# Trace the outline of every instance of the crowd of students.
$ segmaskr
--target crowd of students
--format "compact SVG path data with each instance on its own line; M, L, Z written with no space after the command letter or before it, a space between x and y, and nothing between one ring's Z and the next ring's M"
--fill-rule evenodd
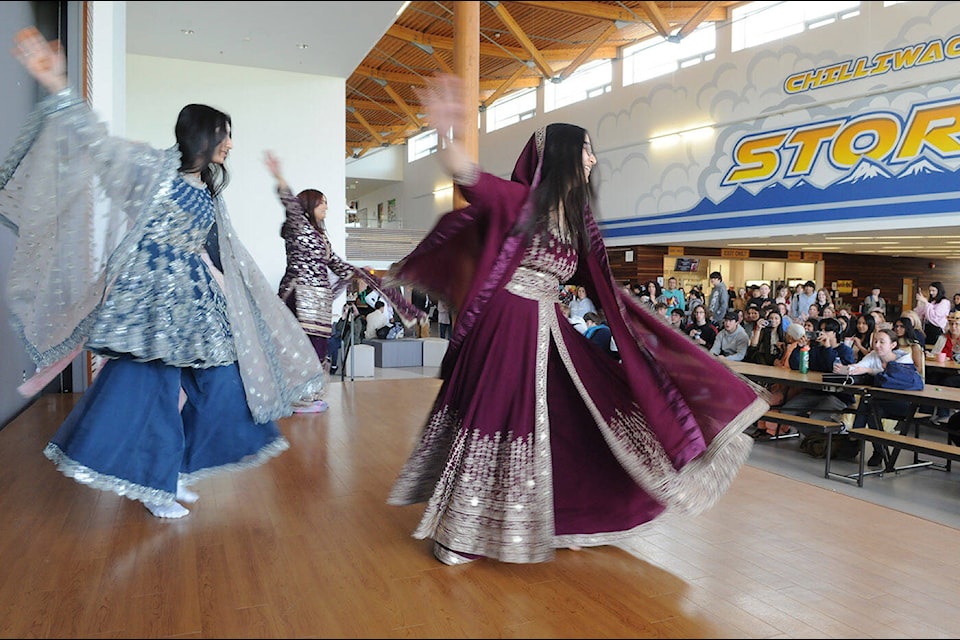
M719 271L709 274L712 290L706 299L696 286L686 293L671 276L662 290L656 281L628 286L636 297L664 320L721 359L801 369L801 353L806 352L805 368L816 371L868 376L874 385L922 390L926 380L939 385L960 387L960 374L948 368L927 372L926 358L943 352L944 358L960 364L960 292L947 299L942 282L931 282L925 291L917 292L915 308L888 317L889 306L876 285L853 309L850 305L837 307L830 290L808 280L792 290L781 285L774 296L768 283L735 290L726 286ZM771 404L784 412L820 419L839 420L855 401L852 393L792 389L781 385L769 385ZM750 433L757 439L780 435L787 427L760 421ZM868 466L893 465L889 453L878 446L868 462ZM879 416L897 418L905 408L894 402L877 408ZM935 424L953 423L949 411L934 411L929 420ZM954 438L960 444L960 418ZM861 411L858 426L865 420Z

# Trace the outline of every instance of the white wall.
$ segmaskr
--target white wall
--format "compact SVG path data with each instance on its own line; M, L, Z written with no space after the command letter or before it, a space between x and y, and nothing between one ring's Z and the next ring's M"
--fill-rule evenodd
M164 148L174 145L174 127L179 110L188 103L206 103L232 116L234 145L227 162L231 181L224 194L234 228L270 282L279 283L285 268L285 251L279 232L284 213L276 196L275 183L262 161L264 150L273 150L281 159L285 176L294 192L307 188L317 188L327 196L330 214L325 223L336 254L345 255L345 217L335 213L345 211L345 167L343 155L345 144L345 79L134 55L126 56L126 137Z

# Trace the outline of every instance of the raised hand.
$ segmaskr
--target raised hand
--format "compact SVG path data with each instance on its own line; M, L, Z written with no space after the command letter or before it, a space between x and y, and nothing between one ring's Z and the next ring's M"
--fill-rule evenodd
M51 93L57 93L68 86L66 71L66 62L58 41L47 41L41 33L34 27L27 27L17 32L15 36L15 46L11 51L15 58L30 72L33 77Z
M466 114L464 91L464 82L456 75L444 74L436 77L429 83L425 89L417 91L418 97L421 101L429 123L438 130L438 135L442 138L449 138L452 130L454 137L464 121Z
M430 81L425 89L416 91L431 126L437 129L441 152L439 158L449 173L454 176L470 175L475 166L472 159L468 156L459 141L461 129L472 110L468 105L472 103L466 99L463 80L456 75L442 74Z
M264 162L268 169L275 178L279 179L282 175L280 161L271 151L264 151Z

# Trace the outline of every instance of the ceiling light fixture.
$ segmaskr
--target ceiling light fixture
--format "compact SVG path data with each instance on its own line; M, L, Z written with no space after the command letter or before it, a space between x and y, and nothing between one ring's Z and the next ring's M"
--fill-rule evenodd
M309 45L305 43L299 43L295 45L296 47L297 48L302 50L307 49Z

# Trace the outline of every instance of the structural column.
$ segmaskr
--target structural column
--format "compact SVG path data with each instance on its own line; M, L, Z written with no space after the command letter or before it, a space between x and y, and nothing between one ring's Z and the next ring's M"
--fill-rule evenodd
M464 102L472 107L466 111L465 121L460 124L461 138L465 151L474 162L478 161L479 138L478 125L479 85L480 5L479 1L462 1L453 3L454 25L453 72L464 80L464 94L461 98ZM467 204L457 187L454 194L454 207L459 208Z

